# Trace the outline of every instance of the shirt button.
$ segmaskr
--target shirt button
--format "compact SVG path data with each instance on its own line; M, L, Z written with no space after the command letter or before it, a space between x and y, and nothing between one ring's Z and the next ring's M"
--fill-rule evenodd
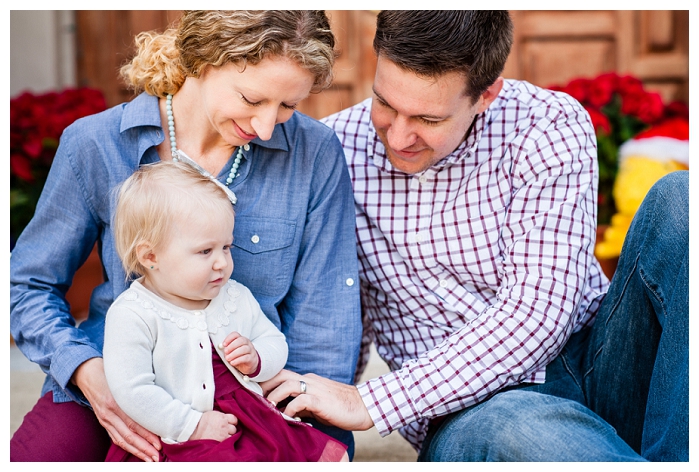
M249 378L248 375L243 375L243 381L247 383L248 382L251 380Z
M445 279L441 279L439 283L440 287L445 288L448 286L448 281Z
M249 144L245 144L243 147L243 148L245 151L249 151L250 147L250 145Z
M423 175L419 177L419 181L421 184L425 184L427 181L427 177Z
M423 235L422 237L421 233L416 233L415 239L417 243L421 243L423 240Z
M251 237L251 241L255 244L259 243L260 239L258 235L254 235Z
M352 278L348 278L347 280L346 278L346 285L351 287L352 286L354 285L354 280Z

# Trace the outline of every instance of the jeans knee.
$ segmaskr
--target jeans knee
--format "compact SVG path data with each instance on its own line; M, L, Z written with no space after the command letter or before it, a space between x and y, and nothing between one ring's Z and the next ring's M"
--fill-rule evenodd
M639 460L639 456L617 436L613 428L584 406L574 401L544 394L518 389L497 394L490 399L449 419L437 432L423 457L427 461L537 461L596 461Z
M655 201L654 208L658 216L657 220L664 222L672 227L688 227L689 185L689 175L688 171L677 171L666 175L656 182L647 194L646 199Z
M456 415L444 424L435 435L423 460L430 461L447 461L451 462L474 461L532 461L541 460L541 448L532 448L533 443L546 444L544 432L551 429L545 424L550 416L544 411L551 406L544 400L557 398L522 390L514 390L496 394L494 397Z

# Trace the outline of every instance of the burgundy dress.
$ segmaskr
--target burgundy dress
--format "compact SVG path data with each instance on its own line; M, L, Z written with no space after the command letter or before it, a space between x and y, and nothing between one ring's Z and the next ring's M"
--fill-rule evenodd
M215 387L214 410L232 414L238 418L237 431L234 435L221 442L207 439L188 441L176 444L163 444L159 456L159 461L192 462L302 462L339 461L347 451L345 445L305 423L286 420L276 408L267 400L243 387L227 368L223 361L212 346L213 364ZM140 460L113 443L107 455L106 461L138 461Z

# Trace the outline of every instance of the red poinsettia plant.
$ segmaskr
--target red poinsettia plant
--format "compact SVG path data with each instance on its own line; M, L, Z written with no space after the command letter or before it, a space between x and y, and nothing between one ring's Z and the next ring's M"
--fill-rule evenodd
M689 112L687 105L678 101L666 104L659 93L646 90L639 79L630 75L621 75L611 72L602 74L594 78L575 78L564 86L553 85L550 89L563 91L579 101L588 112L596 132L598 150L599 180L598 224L609 224L611 217L616 211L612 192L618 169L618 150L623 143L652 126L671 118L681 117L688 120Z
M106 108L105 98L99 90L88 88L71 88L56 92L50 92L42 94L23 93L10 100L10 235L11 250L16 239L32 217L58 146L60 136L65 128L79 118L102 111Z

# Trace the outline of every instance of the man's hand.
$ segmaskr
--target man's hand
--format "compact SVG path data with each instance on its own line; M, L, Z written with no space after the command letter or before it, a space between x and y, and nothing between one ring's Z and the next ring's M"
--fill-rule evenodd
M233 414L227 414L217 411L209 411L202 414L197 426L189 439L191 440L200 439L212 439L220 442L228 438L236 433L238 420Z
M288 403L283 411L287 416L311 416L322 423L333 425L346 430L359 431L370 429L374 424L368 412L356 387L337 382L312 374L300 375L287 370L282 370L277 376L261 384L266 397L276 404L289 397L296 397ZM306 383L306 392L301 394L301 381Z
M146 462L157 462L161 446L159 437L142 427L125 414L118 406L109 389L104 372L103 358L92 358L80 365L76 370L71 380L82 392L90 403L99 421L107 431L113 442L126 451Z
M232 366L237 368L242 373L248 375L256 371L259 364L259 356L254 346L250 340L236 332L231 332L225 339L222 344L222 348L225 354L225 358Z

